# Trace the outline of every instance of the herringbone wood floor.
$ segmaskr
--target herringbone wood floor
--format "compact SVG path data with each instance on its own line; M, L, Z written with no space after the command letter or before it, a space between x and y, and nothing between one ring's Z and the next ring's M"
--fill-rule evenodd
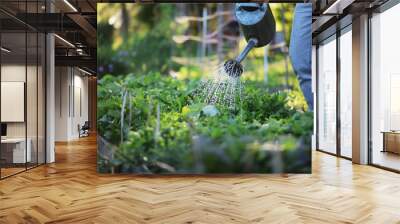
M57 145L57 163L40 167L7 179L0 181L0 223L158 223L336 223L371 223L375 224L400 223L400 175L375 168L366 166L353 165L348 161L317 152L313 153L313 175L251 175L210 177L206 176L176 177L178 176L149 177L126 175L100 175L96 173L96 139L92 137L80 141Z

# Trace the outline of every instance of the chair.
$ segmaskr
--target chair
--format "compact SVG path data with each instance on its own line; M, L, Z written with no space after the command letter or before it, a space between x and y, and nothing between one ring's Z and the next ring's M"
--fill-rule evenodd
M89 121L85 121L85 122L80 128L80 125L78 125L79 138L84 137L90 136L89 135L90 124Z

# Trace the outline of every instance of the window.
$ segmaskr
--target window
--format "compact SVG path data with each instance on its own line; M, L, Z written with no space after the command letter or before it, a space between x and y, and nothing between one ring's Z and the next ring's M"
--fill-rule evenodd
M336 153L336 75L336 41L334 35L325 42L321 44L318 49L318 97L318 149L324 151L332 153Z
M45 63L45 35L34 28L15 18L11 15L0 11L0 45L1 49L0 66L0 88L1 92L0 103L2 137L0 147L0 178L4 178L11 175L18 173L45 163L45 71L44 67ZM30 13L39 13L42 9L43 1L28 2L24 1L9 1L5 2L1 1L0 7L9 6L13 9L19 10L20 15L24 15L25 12Z
M343 30L340 39L340 99L340 154L345 157L352 158L352 36L351 25Z
M373 164L386 167L393 169L400 170L400 102L399 98L400 94L400 66L399 59L400 45L398 41L400 38L400 30L393 27L398 27L398 21L400 21L400 4L399 4L379 14L374 14L371 20L371 73L371 109L370 113L371 125L372 152L370 156Z

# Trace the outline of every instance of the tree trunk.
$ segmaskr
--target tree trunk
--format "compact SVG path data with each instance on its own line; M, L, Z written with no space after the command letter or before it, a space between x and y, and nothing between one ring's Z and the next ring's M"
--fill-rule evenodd
M125 40L126 40L128 36L129 22L130 20L128 11L126 7L126 4L121 3L121 12L122 22L121 29L122 35L124 39Z

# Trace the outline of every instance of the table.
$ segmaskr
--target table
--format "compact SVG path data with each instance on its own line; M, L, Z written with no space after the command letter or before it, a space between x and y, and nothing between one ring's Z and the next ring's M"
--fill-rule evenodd
M393 153L400 154L400 131L384 131L380 133L383 133L383 148L382 152L389 152Z
M2 159L6 159L6 163L12 163L17 164L22 163L31 162L31 148L32 142L30 138L24 139L26 138L4 138L6 139L1 139L2 150L1 155L2 153ZM26 142L28 143L25 152L25 146Z

